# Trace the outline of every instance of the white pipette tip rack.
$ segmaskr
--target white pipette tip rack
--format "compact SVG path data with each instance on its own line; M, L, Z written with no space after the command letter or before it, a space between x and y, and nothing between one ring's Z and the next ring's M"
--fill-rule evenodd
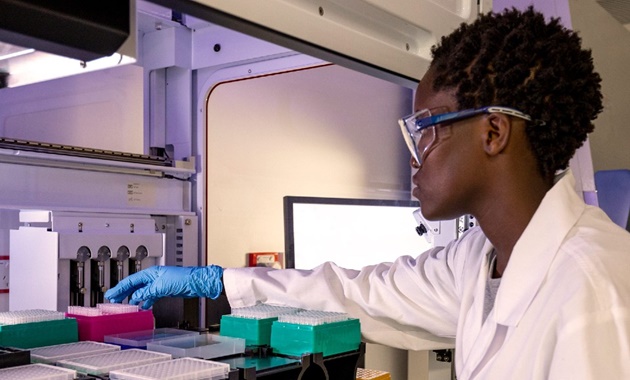
M285 314L278 316L278 321L280 322L304 325L316 326L331 323L348 320L349 316L344 313L310 310L305 310L292 314Z
M68 314L86 316L97 316L106 315L121 314L137 312L140 310L138 305L121 304L113 303L102 303L95 306L97 307L71 306L68 307Z
M275 318L281 315L290 314L296 313L302 309L292 307L288 307L264 304L258 304L258 305L246 307L237 308L233 308L230 315L234 317L248 318L251 319L260 319Z
M13 325L20 324L64 319L65 317L64 313L56 311L37 309L30 310L12 311L4 312L0 312L0 325Z

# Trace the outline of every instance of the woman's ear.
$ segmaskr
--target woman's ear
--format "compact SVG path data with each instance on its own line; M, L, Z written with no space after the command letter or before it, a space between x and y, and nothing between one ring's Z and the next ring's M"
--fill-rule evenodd
M484 133L484 149L488 155L497 155L504 151L508 144L512 126L512 119L507 115L496 113L491 113L486 118L487 124L486 122Z

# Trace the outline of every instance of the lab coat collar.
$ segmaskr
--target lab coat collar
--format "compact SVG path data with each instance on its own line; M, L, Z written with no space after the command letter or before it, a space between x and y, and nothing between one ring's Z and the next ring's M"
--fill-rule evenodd
M543 283L549 267L566 236L586 207L575 191L575 179L571 171L567 170L559 176L555 185L548 191L528 225L515 245L502 279L501 284L496 297L493 312L495 321L499 324L516 327Z

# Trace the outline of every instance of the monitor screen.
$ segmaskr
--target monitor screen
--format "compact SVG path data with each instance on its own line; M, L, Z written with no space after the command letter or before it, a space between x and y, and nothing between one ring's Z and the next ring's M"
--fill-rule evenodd
M359 269L367 265L393 261L400 256L409 255L415 257L433 246L424 236L419 236L415 230L417 224L412 212L420 206L417 201L303 197L286 196L284 200L285 258L287 268L311 269L327 261L332 261L344 268Z

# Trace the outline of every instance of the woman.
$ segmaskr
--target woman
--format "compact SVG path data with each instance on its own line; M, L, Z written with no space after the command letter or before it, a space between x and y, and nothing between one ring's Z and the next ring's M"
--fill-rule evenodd
M612 223L600 209L586 205L575 191L573 174L567 169L569 161L593 129L592 121L602 109L599 74L595 73L590 52L582 49L580 38L554 20L549 21L531 8L523 12L515 10L482 16L471 24L461 26L432 49L433 62L417 87L415 113L399 121L412 156L414 195L420 201L424 216L430 220L451 219L466 214L474 215L480 225L446 247L435 248L416 257L402 257L395 262L366 267L360 271L346 270L329 262L311 271L258 268L225 269L215 266L200 268L153 267L130 277L105 295L116 303L133 293L131 303L145 301L144 308L163 296L214 297L225 290L232 308L264 302L305 308L345 312L360 319L364 340L412 350L427 333L456 340L456 368L458 379L630 379L630 234Z

